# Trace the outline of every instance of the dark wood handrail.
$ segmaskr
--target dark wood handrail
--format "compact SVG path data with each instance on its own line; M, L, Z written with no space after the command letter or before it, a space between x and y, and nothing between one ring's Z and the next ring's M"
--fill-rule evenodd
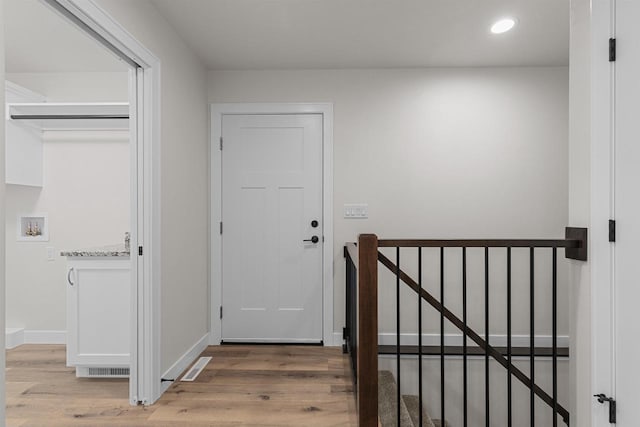
M514 248L554 248L581 248L582 244L582 240L572 239L517 239L513 240L501 239L444 240L439 240L429 239L425 240L417 239L382 239L378 241L378 247L401 247L405 248L414 247L455 247L459 248L464 247L471 247L482 248L486 247L493 248L505 248L509 247Z

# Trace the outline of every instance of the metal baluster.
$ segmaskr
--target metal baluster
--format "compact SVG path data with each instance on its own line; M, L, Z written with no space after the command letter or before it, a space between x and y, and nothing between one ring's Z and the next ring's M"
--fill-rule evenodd
M489 248L485 246L485 338L487 345L485 352L485 394L486 398L485 405L485 423L486 427L490 427L490 399L489 354L490 337L489 328Z
M468 385L467 352L467 287L466 254L466 247L462 247L463 262L463 278L462 276L463 284L463 401L464 405L463 412L463 423L464 427L467 427L468 423L468 410L467 406L468 398Z
M508 379L507 385L508 391L508 427L512 427L512 354L511 312L511 299L512 301L511 293L512 289L511 272L511 247L507 247L507 252L507 337Z
M557 427L557 412L558 408L557 391L557 311L557 249L555 246L552 251L553 260L552 261L552 342L552 356L553 360L552 362L553 374L552 372L553 380L553 427Z
M400 347L400 247L396 247L396 252L396 335L396 357L397 379L397 426L400 426L401 414L400 408L401 398L401 370Z
M440 347L441 389L441 422L443 426L445 422L445 356L444 352L445 348L444 323L444 309L445 305L444 290L444 249L442 246L440 249L440 291L441 307L443 308L440 312Z
M534 390L535 386L535 312L535 277L534 270L535 266L534 249L532 246L530 249L530 350L530 409L530 423L531 427L534 427L535 419L535 394Z
M418 376L419 398L419 426L423 426L423 417L422 413L423 401L422 374L422 297L420 293L418 293ZM418 246L418 279L420 290L422 290L422 248Z

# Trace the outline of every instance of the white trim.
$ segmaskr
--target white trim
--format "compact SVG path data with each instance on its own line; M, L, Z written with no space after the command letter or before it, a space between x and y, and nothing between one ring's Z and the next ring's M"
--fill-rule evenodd
M210 340L208 332L201 338L186 352L162 375L162 378L175 380L177 381L183 373L200 355L208 346ZM166 381L162 383L161 390L163 394L166 391L172 383L172 381Z
M159 61L152 52L147 49L140 43L114 19L92 0L41 0L45 5L49 1L54 1L67 10L127 56L132 59L143 68L154 68L159 65Z
M5 349L12 349L24 343L24 328L5 328Z
M139 147L138 154L140 158L132 176L138 180L134 192L143 189L132 206L131 247L144 246L144 257L137 257L138 263L132 263L132 280L138 286L132 286L132 333L130 391L130 403L134 405L140 403L153 404L161 396L161 366L160 361L161 345L161 314L161 263L160 170L161 166L160 151L161 108L160 60L137 40L93 0L41 0L44 4L48 4L56 11L55 6L61 7L142 67L130 72L130 82L136 82L131 87L136 89L134 93L130 93L130 105L138 105L139 112L135 120L130 120L131 128L136 130L137 139L132 140L132 146Z
M218 345L221 340L221 324L218 313L222 295L221 258L222 254L221 241L217 226L221 219L221 196L222 192L220 179L215 179L214 171L221 171L221 157L218 145L221 134L221 126L222 116L226 114L323 114L323 210L324 232L323 271L323 341L326 346L335 345L333 325L334 315L333 236L333 103L225 103L223 104L211 104L211 158L210 167L211 201L210 223L211 259L210 287L211 291L211 345Z
M67 334L66 330L24 330L24 344L66 344L66 340Z
M613 336L613 277L614 245L608 241L608 220L614 218L613 165L613 150L614 138L613 131L615 63L607 61L608 39L615 36L615 2L593 1L591 7L591 111L591 221L590 238L591 298L591 390L589 394L604 393L615 398L615 360L612 353L614 347ZM591 421L594 426L609 425L606 405L600 405L594 399L592 403Z
M530 347L529 335L512 335L512 348ZM422 333L422 342L423 346L440 346L440 334L430 334ZM378 345L396 345L396 333L378 333ZM400 333L400 345L418 345L418 333ZM445 334L445 346L463 346L463 334ZM551 347L553 341L551 335L535 335L534 342L535 347ZM490 345L496 347L507 347L507 335L500 334L492 335L489 338ZM569 348L569 336L563 335L558 337L557 342L558 347Z

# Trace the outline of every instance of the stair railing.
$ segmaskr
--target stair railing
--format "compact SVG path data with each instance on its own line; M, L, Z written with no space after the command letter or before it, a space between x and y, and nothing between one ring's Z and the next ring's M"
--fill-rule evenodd
M530 424L535 425L535 406L536 396L553 410L553 427L557 427L558 414L569 427L569 413L558 401L558 360L560 353L558 346L558 285L557 250L564 248L566 258L587 261L587 229L567 227L565 239L551 240L380 240L373 234L359 235L358 244L349 243L345 246L346 270L346 326L343 333L345 340L344 351L350 353L357 399L358 425L362 427L378 427L378 262L395 275L396 342L395 347L397 378L397 425L400 425L401 376L401 354L416 354L420 361L425 354L422 342L422 307L423 301L440 313L440 343L437 353L440 357L440 415L443 426L446 419L445 404L445 358L450 355L462 356L463 376L463 427L468 426L468 356L484 355L485 379L485 425L491 426L490 401L490 359L495 360L507 370L507 426L513 426L512 395L512 378L515 378L530 390ZM529 248L529 347L525 353L515 350L512 345L512 248ZM490 248L504 248L507 256L507 347L501 348L490 344L489 303L489 260ZM551 249L552 315L552 349L535 348L535 282L534 266L537 248ZM467 321L467 248L484 248L484 338L470 327ZM445 248L459 248L462 254L462 318L453 313L444 303L445 279ZM418 317L418 348L410 348L401 344L400 290L402 282L417 295ZM422 248L440 248L440 289L437 298L422 286ZM535 382L535 359L540 356L552 358L552 390L550 395ZM401 269L400 248L416 248L418 263L418 280L414 279ZM462 332L462 349L445 345L445 319ZM528 356L530 371L528 375L513 364L512 356ZM418 394L419 408L423 407L422 363L418 363ZM381 252L378 248L395 248L395 263ZM474 341L478 348L468 348L468 340ZM419 410L419 425L422 425L422 409Z

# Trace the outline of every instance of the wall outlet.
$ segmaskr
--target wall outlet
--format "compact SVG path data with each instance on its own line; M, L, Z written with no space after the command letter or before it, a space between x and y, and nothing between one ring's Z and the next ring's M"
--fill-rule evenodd
M368 204L344 204L344 218L355 219L364 219L368 218Z
M55 259L55 248L53 247L48 247L46 248L47 256L47 260L50 261L54 261Z

